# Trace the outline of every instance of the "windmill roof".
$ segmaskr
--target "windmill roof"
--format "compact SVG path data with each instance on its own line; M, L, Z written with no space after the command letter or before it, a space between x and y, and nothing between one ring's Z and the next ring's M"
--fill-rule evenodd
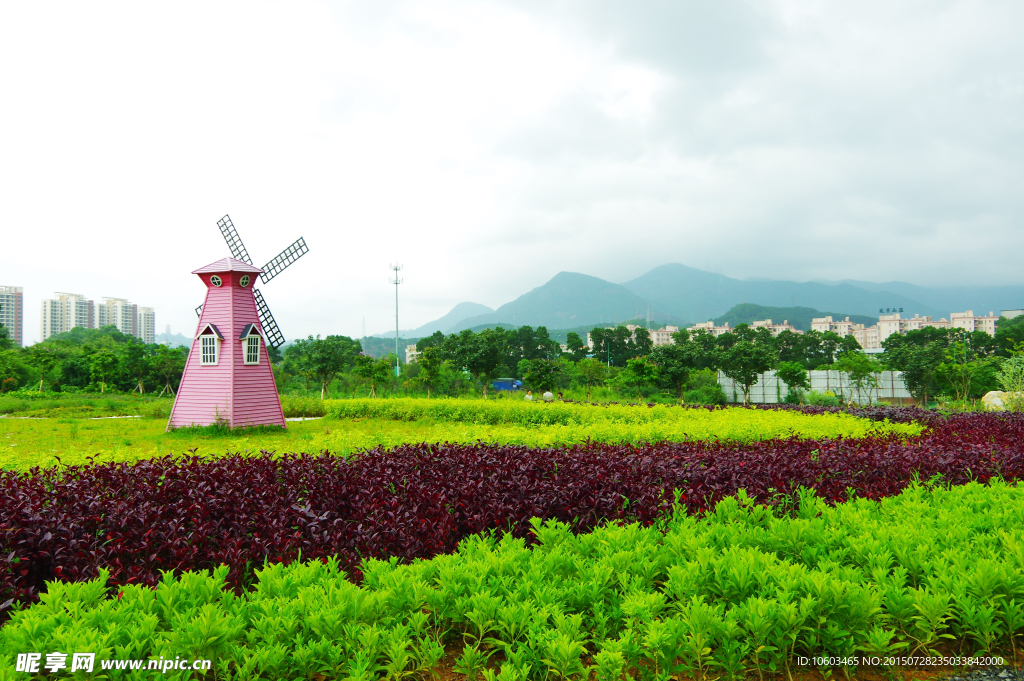
M237 272L258 273L262 273L263 270L241 261L230 257L227 257L209 264L192 272L194 274L208 273L229 272L233 271Z

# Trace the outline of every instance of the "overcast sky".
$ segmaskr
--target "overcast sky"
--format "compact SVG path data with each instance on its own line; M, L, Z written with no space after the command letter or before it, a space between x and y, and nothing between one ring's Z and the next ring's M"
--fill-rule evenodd
M401 327L413 329L466 300L498 307L567 269L621 282L670 261L742 278L903 280L921 284L1024 283L1024 131L1024 4L1018 0L954 2L644 1L492 2L263 2L2 3L0 14L0 284L26 288L26 343L39 339L40 300L58 291L125 298L156 309L158 330L192 333L205 289L191 271L228 254L215 222L229 212L257 265L304 235L311 253L263 289L286 337L336 333L359 336L394 327L394 294L388 264L402 262Z

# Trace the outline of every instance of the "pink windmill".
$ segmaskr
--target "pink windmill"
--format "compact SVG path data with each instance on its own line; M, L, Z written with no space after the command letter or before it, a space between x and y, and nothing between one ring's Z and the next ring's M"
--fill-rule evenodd
M286 426L266 347L279 347L285 340L260 291L254 287L256 274L265 285L309 251L302 236L260 269L254 266L229 216L225 216L217 223L233 257L223 259L195 271L208 287L205 304L196 309L200 320L167 428L225 422L232 428L268 424Z
M194 271L208 287L197 330L168 424L168 429L192 425L209 425L221 422L233 428L260 425L286 425L267 349L268 341L260 321L253 285L261 269L232 258L225 258Z

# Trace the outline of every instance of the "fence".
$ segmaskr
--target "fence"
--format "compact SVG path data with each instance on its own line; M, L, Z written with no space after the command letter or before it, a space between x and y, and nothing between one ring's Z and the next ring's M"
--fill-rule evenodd
M913 399L904 383L901 372L886 371L875 374L876 385L861 389L860 395L844 373L837 371L815 371L808 372L812 389L820 392L831 391L844 402L853 401L860 404L869 404L874 401L885 401L900 404L912 403ZM749 399L751 403L770 404L782 402L788 391L788 385L777 376L773 370L759 375L757 382L751 387ZM729 400L735 402L743 402L742 387L719 371L718 381Z

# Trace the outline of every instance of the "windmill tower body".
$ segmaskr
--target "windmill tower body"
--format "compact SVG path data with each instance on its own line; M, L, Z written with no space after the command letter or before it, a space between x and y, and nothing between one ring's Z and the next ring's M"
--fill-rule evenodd
M267 350L267 340L261 325L252 286L262 269L232 258L226 258L194 271L209 288L168 425L168 429L192 425L210 425L221 421L233 428L261 425L286 425Z

